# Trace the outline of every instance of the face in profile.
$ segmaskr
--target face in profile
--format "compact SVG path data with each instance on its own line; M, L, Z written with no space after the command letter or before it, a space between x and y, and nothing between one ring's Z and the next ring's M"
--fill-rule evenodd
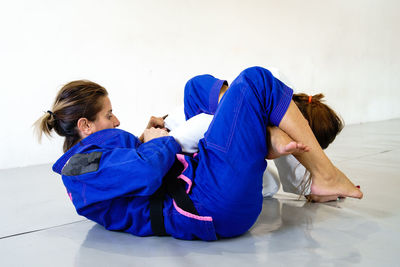
M86 136L91 134L102 130L115 128L119 126L120 123L118 119L112 112L112 108L110 98L106 96L100 98L102 109L97 113L96 117L96 121L90 122L90 129Z
M94 132L100 131L106 129L110 129L118 127L120 123L117 117L113 114L112 109L110 98L107 96L103 96L100 101L102 102L102 109L97 113L96 120L93 122L94 126Z

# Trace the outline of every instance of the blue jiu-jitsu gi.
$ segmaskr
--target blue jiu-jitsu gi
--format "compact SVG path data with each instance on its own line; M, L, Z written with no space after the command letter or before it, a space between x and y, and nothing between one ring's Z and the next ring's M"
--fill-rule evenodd
M142 144L138 138L127 132L116 129L108 129L97 132L82 140L63 155L53 166L53 170L61 174L65 186L78 213L102 225L108 229L128 232L140 236L153 235L150 219L149 200L161 185L164 177L176 159L183 165L183 171L176 179L182 179L186 185L185 189L197 210L198 215L186 211L179 207L169 195L165 195L163 209L165 231L176 238L191 239L215 240L219 237L230 237L239 235L245 232L254 224L262 208L262 176L266 167L267 143L267 125L278 126L290 103L293 91L277 79L267 70L259 67L252 67L245 70L234 80L218 106L219 91L225 81L217 79L210 75L197 76L188 81L185 88L185 115L187 120L200 113L214 114L214 118L203 139L199 141L199 152L191 156L179 154L182 150L173 137L161 137Z

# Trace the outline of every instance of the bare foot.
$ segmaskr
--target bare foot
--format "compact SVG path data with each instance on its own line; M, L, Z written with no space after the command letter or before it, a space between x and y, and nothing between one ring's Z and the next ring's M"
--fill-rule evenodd
M312 175L311 193L318 197L328 197L332 196L341 197L350 197L362 199L363 195L360 189L355 186L340 170L335 167L336 172L332 177L324 178L313 176Z
M296 142L292 139L283 131L277 127L268 127L267 130L269 131L268 146L268 152L267 159L272 159L277 158L284 155L293 154L297 154L307 152L309 151L309 147L301 143Z

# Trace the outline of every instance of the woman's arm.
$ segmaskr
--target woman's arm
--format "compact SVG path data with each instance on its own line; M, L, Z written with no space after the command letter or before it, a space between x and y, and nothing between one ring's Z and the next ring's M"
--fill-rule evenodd
M129 148L97 149L88 154L96 153L98 168L87 168L87 165L80 169L84 170L81 174L77 173L70 174L63 172L63 179L66 186L71 193L77 208L98 202L124 196L150 196L161 186L162 180L165 175L175 161L175 155L181 151L179 144L171 137L168 136L154 139L141 145L136 148ZM87 161L79 161L74 164L91 164ZM76 154L70 160L65 168L74 161L74 157L81 154ZM75 171L77 170L75 165Z

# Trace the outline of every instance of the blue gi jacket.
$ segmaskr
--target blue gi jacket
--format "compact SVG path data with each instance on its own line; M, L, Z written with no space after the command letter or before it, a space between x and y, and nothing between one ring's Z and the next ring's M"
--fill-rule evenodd
M82 140L63 155L53 166L53 171L62 175L63 182L76 209L77 213L104 226L108 230L124 231L139 236L146 236L153 235L150 222L149 201L150 196L161 186L163 178L177 158L184 166L184 172L176 179L183 179L187 184L187 193L190 194L193 176L196 163L195 159L180 154L181 146L170 136L158 138L142 144L137 137L127 132L117 129L107 129L95 133ZM163 213L166 232L176 238L185 239L217 240L211 216L202 216L202 209L199 203L193 202L200 215L189 213L179 208L174 201L167 194L164 204Z

